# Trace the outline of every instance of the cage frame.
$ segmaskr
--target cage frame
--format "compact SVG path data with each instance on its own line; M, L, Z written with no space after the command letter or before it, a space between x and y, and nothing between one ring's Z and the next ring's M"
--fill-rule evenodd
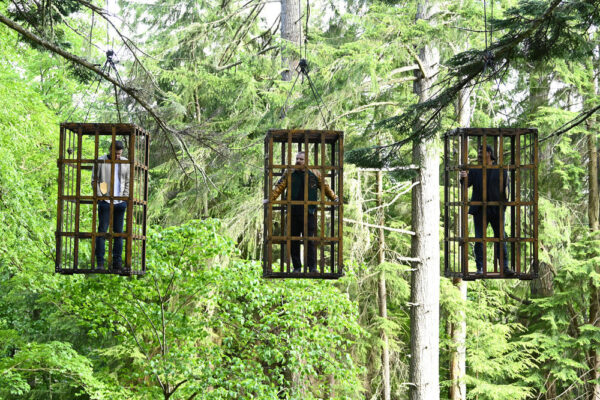
M444 134L444 246L444 276L451 278L461 278L465 280L488 279L509 279L530 280L538 278L539 267L538 206L538 176L539 154L538 129L533 128L458 128L449 131ZM503 184L503 171L507 171L507 175L510 180L510 198L505 201L487 201L487 172L482 175L483 186L481 202L468 199L468 186L466 179L459 183L459 201L450 202L451 194L450 174L477 168L484 170L499 169L499 186ZM514 207L511 211L510 237L506 236L504 211L499 214L503 234L501 238L487 237L487 206ZM482 164L469 164L468 160L469 138L478 138L478 145L492 145L498 158L498 164L494 166L486 166ZM483 238L470 238L468 234L468 209L471 205L483 207ZM497 243L510 245L511 251L509 255L508 268L515 272L512 276L506 276L502 267L503 255L501 250L497 260L496 245L492 246L494 254L492 260L493 272L487 269L487 251L488 243ZM469 271L470 243L483 242L483 270L481 274ZM533 183L531 201L521 201L521 170L530 170ZM522 237L521 226L522 222L521 207L531 207L531 236ZM453 236L450 231L451 207L460 207L459 236ZM521 271L522 243L531 243L531 262L529 270ZM521 163L521 138L530 136L531 155L528 163ZM458 165L450 162L451 141L458 138L459 160ZM504 144L507 137L510 144L510 157L513 163L504 164L504 151L498 151ZM458 268L454 268L451 248L452 242L458 242L459 250Z
M264 140L264 199L270 199L263 207L263 250L262 265L264 278L338 279L344 275L343 256L343 184L344 136L342 131L330 130L288 129L269 129ZM308 175L304 179L304 201L291 201L291 179L288 179L285 199L282 192L280 200L270 201L276 178L283 176L288 170L299 169L292 158L298 151L306 151L312 143L316 150L312 153L306 153L305 168L310 169L318 169L321 173L320 198L316 201L308 201ZM321 230L312 240L305 236L295 237L291 235L291 205L303 205L304 232L306 232L308 221L308 205L317 205L318 221L316 231ZM291 243L295 239L303 244L302 272L294 272L291 263ZM307 272L307 245L309 240L316 242L317 260L317 273ZM273 216L275 212L279 212L285 225L285 235L274 235ZM338 198L338 202L325 200L324 185L327 178L331 179L331 188ZM277 272L273 270L273 245L280 245L280 260L284 261ZM281 144L281 164L274 163L274 146ZM330 272L325 272L325 248L328 244L330 256ZM330 222L326 228L325 221L325 212L329 212ZM312 154L318 163L311 164L309 159ZM326 166L325 160L329 154L331 165ZM324 236L327 227L330 236ZM297 145L297 150L292 151L293 145ZM282 171L274 173L274 169Z
M149 150L150 134L136 124L116 123L89 123L65 122L60 124L59 155L57 162L58 171L57 228L55 232L56 246L55 272L66 275L77 274L115 274L125 276L145 275L146 269L146 254L149 165ZM111 163L111 176L114 177L115 165L122 164L129 165L129 196L114 196L112 186L106 196L98 196L96 176L92 173L92 196L81 195L82 183L82 170L97 170L102 163ZM96 237L104 237L108 242L107 248L108 252L107 261L112 262L113 238L123 237L125 254L122 267L114 270L110 264L103 269L96 268L95 247ZM120 138L126 138L128 154L127 160L115 160L115 147L111 144L110 151L112 155L110 160L99 160L100 152L99 145L101 136L110 136L113 144ZM111 200L120 200L127 201L127 206L124 223L124 230L121 234L113 232L113 217L115 204ZM108 232L97 232L98 224L98 203L103 200L110 201ZM90 267L79 268L79 243L80 239L91 239ZM81 204L92 204L91 232L81 231ZM82 158L82 149L83 139L86 135L94 138L94 154L92 159ZM73 263L67 267L63 262L63 250L68 251L68 239L73 239L72 253ZM68 158L65 154L70 154L67 145L76 146L75 158ZM74 205L74 216L65 206L66 202ZM69 226L74 225L72 230L64 230L65 217ZM142 220L134 225L134 213ZM76 140L78 144L71 143L67 144L67 140ZM139 242L139 247L134 245L134 241ZM140 184L136 185L136 179L140 179ZM139 261L139 265L133 266L134 262ZM136 259L132 257L135 249ZM71 180L75 174L75 183Z

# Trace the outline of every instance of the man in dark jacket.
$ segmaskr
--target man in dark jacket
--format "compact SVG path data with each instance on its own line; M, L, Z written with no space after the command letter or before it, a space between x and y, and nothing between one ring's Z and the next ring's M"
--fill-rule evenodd
M475 232L475 238L482 238L484 230L487 229L487 223L491 224L494 234L494 238L504 238L504 226L500 224L504 219L505 206L493 205L488 205L486 215L486 224L484 227L484 207L481 205L470 205L468 213L473 215ZM506 170L503 171L502 182L500 180L500 170L495 168L485 170L487 179L486 189L486 202L508 201L508 175ZM460 171L461 182L467 177L468 186L473 186L471 202L483 202L483 176L484 170L481 168L475 168L468 171ZM495 165L496 159L491 146L487 144L485 152L482 145L478 150L478 158L479 162L487 166ZM500 246L502 251L504 275L509 276L514 275L514 271L508 268L508 254L506 242L502 242L502 247L497 241L495 244L495 252L500 263ZM476 241L474 251L477 273L482 275L483 271L483 243Z
M291 177L291 201L304 201L305 179L305 174L308 174L308 201L318 201L317 191L322 185L324 193L332 201L337 202L338 198L327 184L322 178L319 170L310 170L303 168L301 169L293 169L286 172L278 182L271 195L270 201L276 200L288 186L288 178ZM291 236L296 236L314 237L316 233L317 222L316 209L316 205L312 204L308 206L307 225L307 232L304 232L304 205L292 205L291 210ZM307 249L307 262L310 274L317 272L317 254L315 240L308 240ZM293 266L293 272L297 273L301 272L302 267L302 263L300 255L300 241L294 239L291 243L291 255ZM298 152L296 155L295 166L305 166L305 152Z

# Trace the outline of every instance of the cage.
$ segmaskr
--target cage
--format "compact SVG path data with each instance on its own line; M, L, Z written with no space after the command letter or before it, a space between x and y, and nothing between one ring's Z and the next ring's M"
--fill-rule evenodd
M538 134L536 129L482 128L462 128L447 132L444 136L444 266L446 276L468 280L497 278L535 279L538 275Z
M141 275L145 273L147 199L148 195L148 170L149 134L133 124L83 123L61 123L58 164L58 191L55 271L62 274L89 273L132 275ZM122 158L117 159L118 148L122 145Z
M263 264L263 278L304 278L335 279L343 276L343 132L328 130L269 130L265 138L264 145L264 198L268 200L264 205ZM296 165L297 154L304 151L304 166Z

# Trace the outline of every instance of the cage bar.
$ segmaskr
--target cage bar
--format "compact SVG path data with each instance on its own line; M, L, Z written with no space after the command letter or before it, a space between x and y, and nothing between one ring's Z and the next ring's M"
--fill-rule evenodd
M286 181L285 191L277 199L268 201L264 206L263 265L263 278L300 278L337 279L343 275L343 132L327 130L269 130L265 138L264 147L265 154L264 165L264 199L272 199L274 187L280 182ZM305 168L311 172L302 176L303 198L292 200L292 179L285 179L295 171L306 171L295 164L296 153L305 151ZM302 225L302 232L307 232L309 227L309 208L314 209L315 217L314 236L297 233L298 223ZM301 245L300 258L302 266L300 271L294 272L292 252L295 245ZM301 207L302 220L295 224L292 216L294 207ZM325 196L325 185L329 187L338 197L338 203ZM317 199L309 200L309 187L312 183L318 194ZM316 264L311 266L309 250L312 246L316 254ZM314 182L318 182L318 188Z
M444 276L468 280L481 279L503 279L510 278L529 280L538 278L538 133L536 129L490 128L461 128L447 132L444 137ZM472 199L473 188L468 179L460 179L460 171L477 171L481 176L481 200L476 201ZM488 145L492 147L495 163L487 164L476 155L481 145L485 150ZM481 235L475 234L475 215L468 216L470 207L481 210ZM483 255L481 261L481 272L478 271L474 248L480 245ZM488 199L488 193L493 193L497 199ZM508 193L502 190L508 186ZM506 257L507 268L504 267Z
M67 123L61 123L58 164L58 189L55 272L63 274L93 274L143 275L146 270L145 256L146 252L146 221L148 200L148 175L149 133L132 124ZM129 167L129 192L127 196L115 196L113 184L116 170L125 166ZM111 186L105 196L99 196L96 188L98 184L96 172L102 164L110 164ZM116 232L113 225L115 200L127 202L122 233ZM99 203L104 201L109 203L109 227L106 233L98 231ZM124 242L121 268L113 268L112 251L115 238L119 238ZM100 237L104 238L106 246L104 270L97 267L95 254L96 241ZM115 161L114 148L111 144L120 139L125 145L122 158ZM100 155L111 154L109 159L101 160Z

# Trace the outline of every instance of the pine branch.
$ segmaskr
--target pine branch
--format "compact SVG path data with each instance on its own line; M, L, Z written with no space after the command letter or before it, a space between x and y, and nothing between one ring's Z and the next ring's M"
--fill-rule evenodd
M75 64L77 64L93 72L102 78L119 88L133 99L148 112L155 121L160 129L165 132L165 136L171 148L177 162L184 174L189 177L181 161L176 152L170 137L171 136L176 140L179 146L190 159L196 171L200 169L193 158L189 153L183 141L179 136L179 132L169 127L156 110L145 100L140 96L138 90L123 84L93 64L84 59L66 51L24 28L20 25L4 15L0 13L0 22L19 33L24 37L37 44Z
M352 161L362 166L379 166L389 164L397 155L400 148L409 143L433 136L437 133L437 122L442 112L446 107L454 102L461 90L471 86L475 86L483 80L492 79L508 66L512 59L516 57L517 48L528 39L535 37L541 27L548 22L564 0L553 0L541 15L536 18L527 21L523 29L523 20L516 26L514 31L508 33L500 38L487 49L481 50L469 50L456 55L448 62L450 69L447 81L457 80L456 82L424 102L412 105L403 114L379 122L378 126L408 133L406 138L389 145L358 149L348 154ZM490 68L494 68L494 61L503 60L502 64L490 73L488 77L484 77ZM425 67L419 66L421 73L425 71Z

